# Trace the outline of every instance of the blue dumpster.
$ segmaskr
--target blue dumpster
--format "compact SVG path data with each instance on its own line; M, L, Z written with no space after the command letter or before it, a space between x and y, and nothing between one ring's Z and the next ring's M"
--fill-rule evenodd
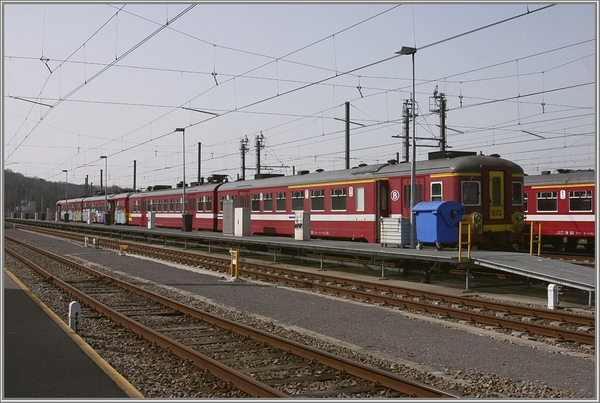
M456 245L459 241L459 224L465 211L464 206L460 203L453 201L432 201L428 202L422 202L415 205L413 211L415 215L417 246L421 250L424 243L435 244L438 250L443 250L443 244L451 244Z

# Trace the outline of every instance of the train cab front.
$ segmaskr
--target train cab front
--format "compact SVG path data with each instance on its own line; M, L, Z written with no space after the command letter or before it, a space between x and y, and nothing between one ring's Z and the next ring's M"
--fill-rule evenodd
M481 249L510 250L516 251L523 249L525 237L523 232L524 226L523 181L524 176L521 167L513 163L497 158L498 163L481 165L481 181L462 182L462 197L470 207L462 221L468 223L471 233L471 243Z

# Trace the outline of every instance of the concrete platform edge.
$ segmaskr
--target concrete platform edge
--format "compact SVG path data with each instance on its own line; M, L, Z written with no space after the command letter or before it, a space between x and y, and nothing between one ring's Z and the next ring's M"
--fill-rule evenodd
M57 323L64 332L82 349L85 354L89 356L92 361L105 373L131 398L144 398L144 396L107 362L88 344L74 331L69 327L49 308L36 296L9 270L5 268L4 271L34 302L53 320Z

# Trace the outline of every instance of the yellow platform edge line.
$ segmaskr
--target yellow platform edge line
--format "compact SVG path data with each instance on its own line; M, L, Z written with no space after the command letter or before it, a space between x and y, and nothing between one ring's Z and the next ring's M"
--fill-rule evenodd
M144 396L107 362L88 344L57 315L48 307L35 295L9 270L4 267L4 271L44 312L49 316L60 326L62 330L66 332L75 342L94 362L105 373L131 398L144 398Z

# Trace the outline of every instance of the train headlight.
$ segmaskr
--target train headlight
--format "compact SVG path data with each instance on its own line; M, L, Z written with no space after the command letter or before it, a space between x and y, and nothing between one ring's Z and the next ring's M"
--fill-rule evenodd
M473 230L473 232L481 232L483 228L483 217L482 213L478 212L474 212L470 214L470 220Z
M524 221L525 217L523 213L520 212L516 212L512 214L512 223L513 227L516 232L519 232L523 231L524 227Z

